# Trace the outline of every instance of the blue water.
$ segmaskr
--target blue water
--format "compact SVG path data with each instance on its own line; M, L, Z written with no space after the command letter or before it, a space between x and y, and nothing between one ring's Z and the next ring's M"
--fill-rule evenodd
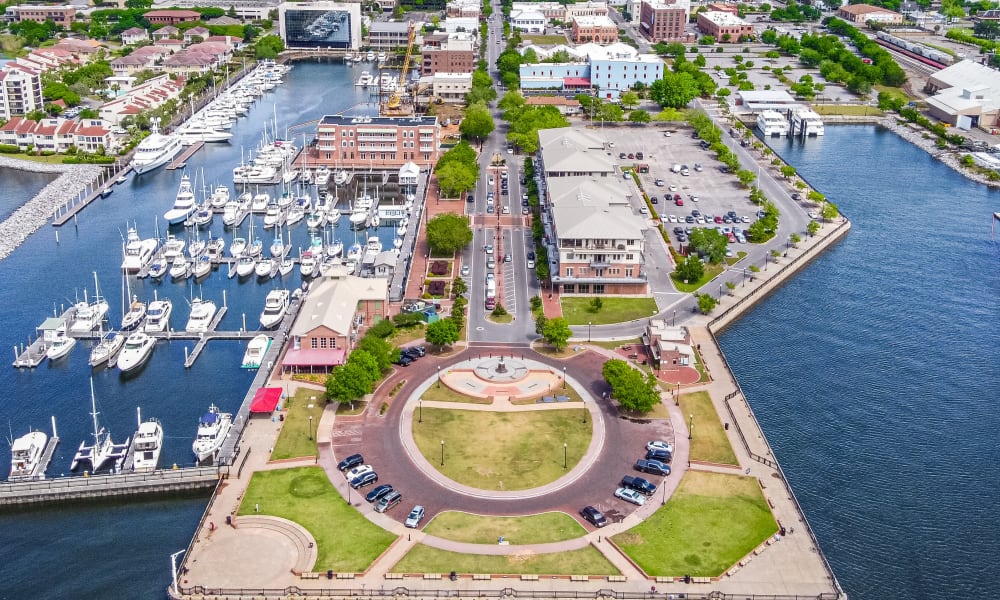
M26 201L31 198L46 185L55 179L58 175L32 172L0 167L0 220L6 219L9 215Z
M995 494L1000 475L1000 454L996 446L998 381L1000 255L990 233L991 214L1000 209L1000 195L961 177L895 135L872 127L828 127L825 139L779 142L773 147L811 183L843 208L855 225L848 236L720 337L725 351L843 587L855 599L992 597L999 591L995 559L1000 553Z

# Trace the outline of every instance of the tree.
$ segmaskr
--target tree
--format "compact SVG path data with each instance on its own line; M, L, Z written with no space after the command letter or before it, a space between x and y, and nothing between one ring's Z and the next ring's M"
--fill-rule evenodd
M356 351L351 354L351 358L359 350L363 351L374 359L378 369L377 375L381 377L381 373L390 367L393 357L394 350L391 346L384 338L384 336L379 336L373 326L366 335L359 340ZM385 320L376 325L377 326L384 322L392 326L392 321ZM392 328L388 331L391 335Z
M562 351L566 346L569 339L573 334L565 318L557 317L558 318L547 319L544 325L542 334L545 340L555 348L557 352Z
M525 99L519 90L511 90L504 94L504 95L498 103L497 107L506 112L508 111L517 110L523 107L525 103Z
M839 214L838 207L834 204L830 202L826 202L821 210L821 214L822 218L826 220L830 220L836 218Z
M667 72L662 79L652 83L650 89L650 97L662 107L683 108L699 94L700 89L694 77L688 73L675 73Z
M697 294L698 307L703 314L709 314L718 304L718 300L709 294Z
M466 166L461 164L453 163L444 166L437 170L437 175L438 181L442 194L446 197L457 197L466 190L472 189L475 185L477 177L477 173Z
M748 186L756 179L756 175L752 171L745 169L741 169L736 172L736 177L744 187Z
M278 54L284 50L284 44L280 37L275 35L267 35L262 37L255 42L255 58L259 60L264 59L272 59L277 58Z
M459 328L455 321L451 319L441 319L428 325L426 330L425 337L426 341L431 344L440 347L450 346L458 340L459 336Z
M468 291L468 286L464 278L458 278L453 281L451 290L453 295L456 296L456 301L464 294ZM463 300L465 298L460 298Z
M631 111L629 115L629 121L633 123L642 124L651 122L651 116L647 111L639 109Z
M704 266L700 259L697 255L691 255L678 264L674 272L674 276L676 280L691 283L699 281L704 275Z
M480 141L480 143L494 131L495 125L493 118L486 104L482 103L478 103L469 107L460 125L460 130L463 135Z
M623 108L629 110L633 108L639 104L639 97L637 93L632 91L628 91L621 94L620 101Z
M598 313L603 307L603 300L599 297L593 297L590 302L590 312Z
M602 367L602 374L612 389L612 395L625 410L643 413L648 412L660 399L655 379L651 377L644 377L642 373L630 367L623 359L613 359L604 363Z
M689 244L698 254L706 256L711 263L719 263L725 258L728 242L727 238L720 232L713 228L703 228L699 227L692 230L689 240Z
M796 169L789 165L785 165L780 168L781 175L786 179L790 178L796 174Z
M362 368L368 375L370 380L374 382L381 378L381 370L376 359L368 352L362 349L355 349L350 355L347 362L355 364Z
M369 378L369 374L361 364L349 362L345 364L335 367L326 382L327 396L340 402L351 402L372 392L374 381Z
M819 223L813 220L808 223L807 227L807 231L810 236L814 236L818 232L821 227Z
M472 241L473 233L469 225L467 217L462 216L451 213L443 213L430 220L427 224L427 240L432 252L449 255L462 249Z

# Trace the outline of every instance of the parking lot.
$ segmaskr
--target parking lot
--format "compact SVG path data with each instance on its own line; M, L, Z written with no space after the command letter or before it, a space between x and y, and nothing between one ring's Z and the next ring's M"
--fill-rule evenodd
M692 228L697 226L746 229L755 218L758 208L749 201L748 191L740 185L734 174L721 172L722 163L715 159L715 153L702 147L701 140L693 138L691 128L662 126L639 128L626 127L606 128L601 133L608 144L607 151L622 169L636 169L641 184L675 243L678 237L673 232L676 227ZM640 196L633 198L633 210L642 215L645 207ZM731 212L738 217L738 223L732 223ZM643 165L648 166L648 172L640 172Z

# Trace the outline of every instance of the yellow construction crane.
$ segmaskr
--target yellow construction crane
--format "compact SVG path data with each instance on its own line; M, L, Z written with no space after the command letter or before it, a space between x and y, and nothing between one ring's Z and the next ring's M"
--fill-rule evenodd
M398 115L405 114L409 111L402 106L402 95L406 92L407 76L409 69L413 46L416 34L416 29L415 24L411 21L409 25L408 38L408 43L404 60L399 80L395 90L392 91L386 103L383 112L385 114Z

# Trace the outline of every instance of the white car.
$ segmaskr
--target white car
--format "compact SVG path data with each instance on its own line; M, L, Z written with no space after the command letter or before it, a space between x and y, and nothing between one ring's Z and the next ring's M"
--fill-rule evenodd
M808 214L809 218L815 220L819 218L819 214L814 211L809 211Z
M485 254L493 254L494 250L493 244L489 244L484 247Z
M670 184L668 188L671 192L676 192L677 190L677 186L674 184Z
M350 481L359 476L374 470L372 466L367 464L363 464L353 468L345 472L345 478Z
M461 268L461 276L467 276L470 274L471 270L469 266L470 265L463 265Z
M645 502L646 498L636 491L632 489L622 487L618 487L614 493L614 496L641 507Z
M740 218L740 219L742 223L750 223L750 217L746 215L745 215Z
M677 223L679 218L675 215L668 215L667 219L669 223Z
M417 528L425 513L425 510L423 506L417 505L412 509L404 523L406 528Z
M665 441L658 441L651 441L647 442L646 447L647 451L652 450L662 450L668 452L672 454L673 450L672 445Z

